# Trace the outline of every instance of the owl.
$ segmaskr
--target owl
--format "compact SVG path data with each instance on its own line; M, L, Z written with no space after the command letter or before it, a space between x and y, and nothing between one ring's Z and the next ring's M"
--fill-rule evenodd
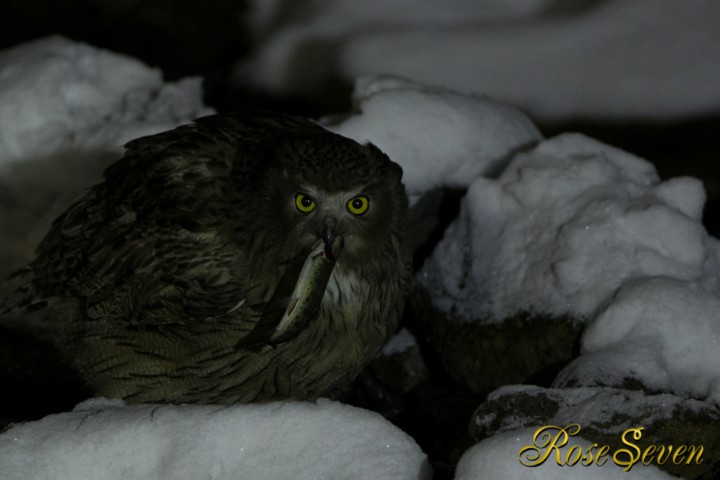
M128 402L229 403L312 399L323 396L352 379L376 354L397 325L403 308L410 274L410 253L406 243L407 200L401 180L403 170L372 144L360 144L302 118L269 112L207 116L187 126L128 142L124 156L105 171L104 178L58 218L38 248L36 259L23 271L28 280L10 297L8 310L32 313L34 328L44 333L97 396L120 398Z

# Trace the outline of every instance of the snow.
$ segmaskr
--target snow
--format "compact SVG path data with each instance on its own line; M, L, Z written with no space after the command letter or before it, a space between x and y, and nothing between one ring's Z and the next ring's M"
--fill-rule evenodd
M415 280L434 295L433 305L442 312L457 312L456 318L462 321L477 319L499 322L519 311L588 320L627 280L645 277L663 276L689 282L718 271L717 241L706 233L700 221L704 195L700 180L681 178L660 182L652 165L641 159L579 134L564 134L540 143L534 150L516 155L498 179L479 178L470 187L459 214Z
M672 392L683 396L710 400L720 405L720 323L717 318L720 307L720 281L717 276L707 276L695 281L687 281L666 277L651 277L628 282L616 294L612 300L587 327L583 335L581 356L569 365L556 379L556 384L588 385L592 384L621 385L625 379L636 379L652 390Z
M455 480L509 480L575 480L579 478L587 480L623 480L630 478L641 480L666 480L678 478L665 473L653 465L646 466L641 464L634 465L629 473L611 460L599 467L595 462L587 466L578 464L574 465L558 465L553 456L538 466L529 467L522 464L519 459L519 452L523 447L533 445L533 437L536 427L502 433L484 440L466 451L457 464ZM593 444L579 437L571 437L567 445L559 449L561 453L561 460L566 458L570 448L576 445L586 451Z
M135 59L53 35L0 52L0 204L7 207L0 210L0 277L5 278L12 271L30 261L37 244L48 229L51 221L87 187L99 181L102 170L122 154L122 145L131 139L165 130L213 112L202 104L201 79L190 78L164 84L160 70L150 68Z
M71 412L48 416L39 421L16 426L0 435L0 460L4 479L107 480L132 478L177 480L259 478L271 480L292 479L394 479L423 480L431 477L425 456L410 437L375 413L331 401L275 403L257 405L219 406L123 405L119 401L93 400L79 405Z
M422 85L397 77L380 76L357 79L352 99L358 112L336 124L327 125L330 130L363 143L369 141L376 145L403 168L403 182L412 204L422 195L442 187L465 188L478 176L497 170L513 152L536 142L542 137L538 130L526 116L513 107L485 98L457 93L446 89Z
M147 67L137 60L54 35L0 52L0 165L29 158L56 154L58 150L82 149L87 151L112 149L119 154L122 144L138 136L165 130L211 111L202 105L201 79L189 78L176 83L164 84L160 70Z
M400 75L425 84L442 85L465 93L479 92L521 108L539 120L561 122L579 118L657 120L716 113L720 110L720 63L714 54L720 47L720 31L717 27L720 4L714 0L679 2L672 0L608 0L575 5L575 11L553 12L553 6L571 8L572 2L515 1L504 5L494 0L441 2L375 1L370 9L365 2L339 0L322 2L322 8L311 8L320 2L306 2L295 10L275 9L273 34L263 40L253 58L241 68L242 79L275 91L307 93L320 90L324 81L337 76L347 79L382 73Z

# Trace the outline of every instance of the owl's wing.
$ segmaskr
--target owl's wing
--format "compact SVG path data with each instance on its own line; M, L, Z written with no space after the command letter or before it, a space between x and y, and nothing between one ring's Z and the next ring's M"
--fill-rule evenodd
M184 233L173 236L137 224L137 228L105 228L88 235L94 240L79 251L70 248L72 237L66 238L67 242L40 256L35 264L34 301L75 298L81 301L58 303L75 311L61 311L64 317L80 317L89 322L97 321L132 330L155 330L174 331L186 338L194 330L226 329L241 349L272 343L271 336L287 305L283 301L290 288L292 274L278 284L255 278L245 268L244 251L229 245L220 238L207 234L200 238L186 238Z
M227 199L251 181L243 177L265 159L253 150L263 135L270 135L279 128L312 129L320 128L310 123L275 117L234 117L208 117L188 126L130 142L124 157L107 169L105 182L93 188L58 219L38 249L38 256L32 266L35 276L31 288L26 290L30 302L56 297L81 299L88 318L125 323L130 328L150 328L199 322L226 321L231 314L239 331L254 332L252 338L261 342L283 313L284 289L246 269L248 260L242 245L233 245L229 238L242 222L237 218L238 206Z

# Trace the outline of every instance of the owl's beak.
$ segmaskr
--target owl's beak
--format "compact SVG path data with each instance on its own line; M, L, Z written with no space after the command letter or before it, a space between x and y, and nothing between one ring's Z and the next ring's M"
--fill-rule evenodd
M327 259L335 261L343 248L343 237L335 234L335 225L327 222L322 236L322 240L324 244L324 254Z

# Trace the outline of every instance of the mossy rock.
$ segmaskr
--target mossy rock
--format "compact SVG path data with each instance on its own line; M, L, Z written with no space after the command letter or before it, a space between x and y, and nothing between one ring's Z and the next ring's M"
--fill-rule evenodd
M524 313L519 313L500 322L490 322L486 319L459 319L452 312L446 315L434 308L429 293L421 287L416 287L411 296L411 305L425 339L436 351L444 367L453 379L476 394L483 395L503 385L523 383L550 384L559 370L577 355L582 324L567 317L554 317Z

